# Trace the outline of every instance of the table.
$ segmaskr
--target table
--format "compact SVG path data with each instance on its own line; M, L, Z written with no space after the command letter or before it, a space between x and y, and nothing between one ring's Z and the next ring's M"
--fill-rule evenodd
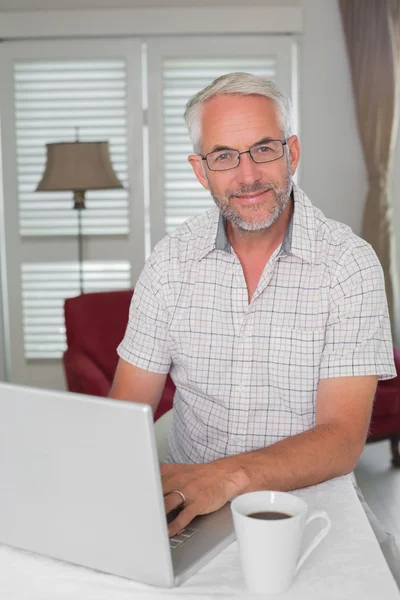
M356 494L350 476L345 476L294 492L307 502L311 509L326 509L332 521L332 527L327 537L305 562L289 591L278 596L280 600L322 600L339 599L353 600L400 599L400 594ZM125 579L97 572L19 550L0 544L0 598L11 600L123 600L219 599L255 600L262 597L246 591L240 567L237 543L235 542L179 588L171 589L159 589ZM310 529L304 540L304 545L312 534ZM309 526L318 528L318 522L314 522Z

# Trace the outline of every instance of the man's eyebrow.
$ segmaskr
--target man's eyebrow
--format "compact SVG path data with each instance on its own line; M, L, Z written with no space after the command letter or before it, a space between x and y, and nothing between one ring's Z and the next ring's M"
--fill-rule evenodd
M277 138L267 137L265 137L259 141L254 143L252 147L255 146L260 145L271 142L272 141L276 141Z
M214 146L210 152L210 153L213 152L229 150L235 150L234 148L227 146L219 145L215 145L217 146Z
M227 146L219 145L215 145L209 153L214 152L230 150L236 150L237 152L237 149ZM266 143L276 140L276 138L268 137L266 137L254 143L251 147L252 147Z

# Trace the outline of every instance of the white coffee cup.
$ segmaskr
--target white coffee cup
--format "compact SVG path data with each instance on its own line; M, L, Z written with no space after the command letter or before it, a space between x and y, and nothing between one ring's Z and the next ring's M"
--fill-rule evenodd
M292 584L295 575L307 557L326 536L331 526L331 521L325 511L314 511L307 517L308 506L302 499L290 493L273 491L255 491L237 496L231 503L231 507L236 535L239 546L240 557L246 586L252 592L268 594L282 593L288 590ZM324 519L326 523L299 558L300 545L303 533L307 524L318 518ZM262 520L248 515L256 512L277 512L287 514L291 517L277 520Z

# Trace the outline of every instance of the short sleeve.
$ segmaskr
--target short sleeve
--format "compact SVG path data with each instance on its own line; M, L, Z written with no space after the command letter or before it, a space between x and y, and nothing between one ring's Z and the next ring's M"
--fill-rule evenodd
M389 379L396 376L389 316L385 291L383 271L374 251L366 242L354 248L348 249L342 256L332 282L329 319L327 325L325 344L320 367L320 378L349 376L377 375L379 379Z
M146 370L162 374L169 373L171 362L171 357L169 348L168 315L164 302L160 269L157 264L157 257L154 252L146 264L137 282L130 306L129 319L125 335L117 350L120 357L133 365Z

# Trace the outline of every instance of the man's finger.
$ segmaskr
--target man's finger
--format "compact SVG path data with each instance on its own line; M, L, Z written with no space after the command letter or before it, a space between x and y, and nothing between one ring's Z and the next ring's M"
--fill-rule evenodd
M191 521L199 514L196 507L195 503L191 503L182 510L179 514L168 526L168 533L169 537L176 535L183 529L190 524Z
M164 502L166 514L167 514L172 510L178 508L184 504L183 499L177 492L173 492L172 494L171 492L169 493L164 494ZM188 500L185 495L185 502L189 501Z

